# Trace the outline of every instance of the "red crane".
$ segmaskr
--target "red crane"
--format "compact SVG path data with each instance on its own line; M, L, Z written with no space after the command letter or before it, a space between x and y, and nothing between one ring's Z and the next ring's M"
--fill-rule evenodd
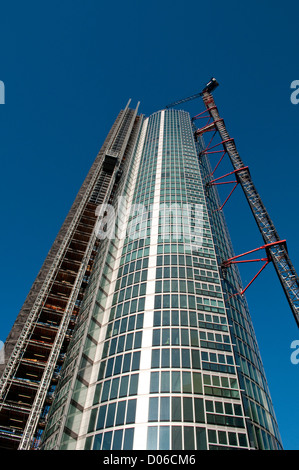
M206 109L194 118L208 118L208 123L195 132L197 138L207 132L214 132L212 139L202 152L202 154L211 153L211 147L211 142L216 132L220 137L220 143L223 149L222 155L218 165L226 153L227 154L233 167L233 172L228 174L235 174L236 180L236 184L240 184L256 222L263 239L264 245L254 250L223 261L222 266L226 268L233 264L241 261L235 259L244 255L260 249L265 249L268 257L261 259L266 262L262 269L257 273L259 274L268 263L272 261L298 327L299 327L299 279L294 267L289 257L285 240L281 240L271 219L262 201L260 196L253 183L248 167L245 166L237 150L234 139L230 137L225 125L224 120L220 116L212 94L212 91L219 85L216 79L213 77L200 93L191 96L168 105L166 108L170 108L177 105L197 98L202 97ZM210 184L215 184L215 180L212 172ZM241 293L242 295L252 281ZM215 153L219 151L212 150Z

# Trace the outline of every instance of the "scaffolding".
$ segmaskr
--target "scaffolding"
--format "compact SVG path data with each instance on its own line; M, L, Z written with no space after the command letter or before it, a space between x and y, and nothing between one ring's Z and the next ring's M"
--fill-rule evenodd
M97 218L96 207L103 202L108 202L119 179L119 170L123 154L136 118L138 107L134 110L129 109L130 100L125 109L121 112L114 125L96 160L97 164L84 188L83 195L73 215L51 265L39 290L4 370L0 382L0 448L26 450L37 448L44 429L60 375L60 371L66 358L67 349L80 313L80 307L91 273L99 242L95 229Z

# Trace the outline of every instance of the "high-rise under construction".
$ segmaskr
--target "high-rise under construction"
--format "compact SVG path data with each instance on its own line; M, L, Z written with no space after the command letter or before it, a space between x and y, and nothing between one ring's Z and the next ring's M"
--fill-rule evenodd
M168 108L146 117L128 104L116 119L76 198L5 343L5 363L1 371L0 434L1 447L9 449L128 450L283 449L251 319L244 295L238 295L242 285L236 264L223 261L235 258L213 177L203 139L187 111Z

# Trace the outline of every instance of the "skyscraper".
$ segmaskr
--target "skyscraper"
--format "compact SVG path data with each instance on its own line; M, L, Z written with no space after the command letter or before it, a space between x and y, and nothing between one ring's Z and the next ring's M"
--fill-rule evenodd
M128 105L118 116L81 189L13 328L5 346L8 358L1 382L0 436L4 447L54 449L200 450L205 449L281 449L282 445L252 324L245 297L230 296L239 290L241 282L237 268L223 270L220 263L234 255L229 235L214 186L206 187L211 171L207 155L200 155L203 140L194 138L194 128L188 112L174 109L161 110L146 118Z

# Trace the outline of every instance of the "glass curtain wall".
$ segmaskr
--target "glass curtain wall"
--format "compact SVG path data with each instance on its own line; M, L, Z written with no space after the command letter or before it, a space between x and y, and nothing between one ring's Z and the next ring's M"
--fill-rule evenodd
M279 448L279 437L248 310L233 304L226 308L224 282L220 268L220 257L231 250L224 219L211 219L211 203L205 191L204 181L208 174L208 162L199 162L190 116L187 112L169 109L158 112L144 120L125 175L125 182L119 195L124 197L129 212L122 213L126 229L125 236L108 241L103 246L106 254L99 252L95 270L109 260L109 268L103 273L105 281L95 294L101 317L97 340L88 344L93 353L88 365L80 411L70 405L68 415L76 425L76 430L70 424L59 445L60 449L115 450L175 450ZM229 278L231 289L236 289L238 278L233 276ZM78 381L73 394L80 393L80 381ZM258 432L253 429L253 422L257 423ZM216 192L211 199L216 201Z

